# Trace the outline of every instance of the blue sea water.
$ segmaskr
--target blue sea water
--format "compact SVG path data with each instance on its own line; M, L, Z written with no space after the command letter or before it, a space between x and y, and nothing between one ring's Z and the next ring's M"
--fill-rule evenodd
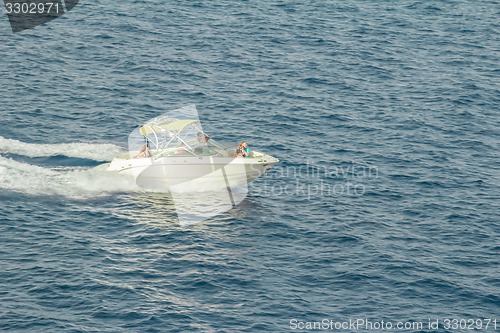
M374 322L424 322L440 319L439 331L430 328L398 330L408 332L470 332L470 328L444 328L444 319L496 319L500 330L500 183L500 67L500 4L496 1L354 1L130 1L82 1L71 12L47 24L14 35L4 14L0 25L0 332L296 332L291 322L367 320ZM138 124L163 112L193 103L197 105L205 131L226 141L248 140L251 147L280 158L280 165L252 184L247 198L234 209L188 228L178 223L172 201L164 194L142 192L122 178L92 169L127 147L127 135ZM495 332L492 325L477 332Z

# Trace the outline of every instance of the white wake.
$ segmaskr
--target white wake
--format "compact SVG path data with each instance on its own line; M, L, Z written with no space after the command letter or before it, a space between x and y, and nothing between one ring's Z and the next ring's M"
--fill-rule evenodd
M24 163L9 159L0 156L0 190L9 190L34 195L55 195L78 198L102 195L119 192L141 191L133 178L102 170L91 168L66 168L52 169Z
M123 149L113 144L101 144L79 143L44 144L39 144L25 143L17 140L9 139L0 136L0 154L11 153L32 157L41 157L61 155L70 157L85 158L100 161L110 160L123 151Z
M71 197L87 197L119 192L141 191L133 178L115 173L93 168L83 167L67 167L49 168L18 161L0 155L0 190L7 190L34 195L57 195ZM0 153L13 153L30 157L52 156L61 155L71 157L86 158L96 160L110 160L122 151L118 146L107 144L71 143L55 144L31 144L4 138L0 136Z

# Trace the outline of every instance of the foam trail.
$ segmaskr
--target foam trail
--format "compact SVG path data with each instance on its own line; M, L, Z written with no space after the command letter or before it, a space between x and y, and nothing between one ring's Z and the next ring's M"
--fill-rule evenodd
M106 161L111 159L123 151L123 149L113 144L101 144L79 143L46 144L39 144L25 143L17 140L9 139L0 136L0 153L10 153L32 157L40 157L62 155L70 157L85 158L100 161Z
M28 164L5 158L0 156L0 190L4 189L32 195L57 195L75 198L85 198L112 193L121 192L141 191L133 178L115 173L102 170L92 169L64 169L56 170Z

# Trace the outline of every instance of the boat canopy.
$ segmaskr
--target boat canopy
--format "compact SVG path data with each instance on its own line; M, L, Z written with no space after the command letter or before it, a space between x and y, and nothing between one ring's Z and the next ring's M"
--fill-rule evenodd
M180 132L189 125L194 124L198 122L198 120L189 119L183 120L177 120L168 120L164 122L160 123L147 123L140 127L140 132L143 136L147 136L151 134L164 132L167 131L171 131Z

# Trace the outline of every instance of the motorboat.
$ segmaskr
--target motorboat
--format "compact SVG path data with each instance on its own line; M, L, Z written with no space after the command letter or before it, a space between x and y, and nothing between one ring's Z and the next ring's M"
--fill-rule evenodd
M188 119L181 119L163 115L153 119L136 128L129 137L129 151L117 156L105 167L107 171L117 172L135 177L137 185L144 188L170 192L174 191L185 192L210 191L245 186L266 172L280 161L276 158L259 151L251 150L247 157L237 156L236 151L237 145L229 145L218 141L204 132L196 113Z

